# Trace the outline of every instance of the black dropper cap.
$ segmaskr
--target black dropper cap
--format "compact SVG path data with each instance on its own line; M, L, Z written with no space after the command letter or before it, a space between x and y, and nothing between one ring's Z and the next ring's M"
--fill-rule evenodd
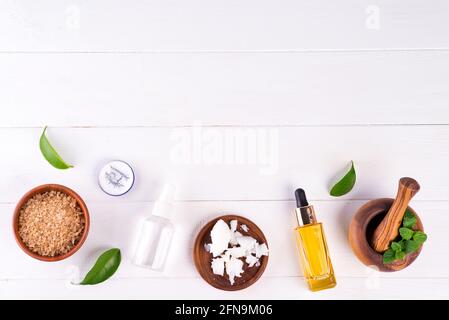
M317 223L317 222L314 211L313 206L309 205L305 192L303 189L300 188L295 191L295 195L297 204L297 209L295 210L297 219L299 226L301 223L301 219L303 225L313 224Z
M303 189L300 188L295 191L296 202L298 208L303 207L309 206L305 192Z

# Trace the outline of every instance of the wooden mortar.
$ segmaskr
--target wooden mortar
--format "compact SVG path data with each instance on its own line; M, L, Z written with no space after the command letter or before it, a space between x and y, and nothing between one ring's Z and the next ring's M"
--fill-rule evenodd
M383 272L392 272L401 270L410 265L417 258L421 251L422 246L416 251L408 255L402 260L387 264L383 264L383 255L374 250L372 246L372 239L375 231L379 225L384 219L387 213L390 209L395 199L387 198L382 198L370 201L361 207L354 216L350 225L349 232L349 242L355 254L361 262L368 266L371 266ZM407 209L416 216L417 220L414 230L424 231L422 223L417 213L408 205Z

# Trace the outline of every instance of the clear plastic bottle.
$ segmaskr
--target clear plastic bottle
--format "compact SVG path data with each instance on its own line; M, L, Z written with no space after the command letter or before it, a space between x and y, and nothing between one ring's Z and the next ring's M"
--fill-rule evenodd
M174 226L169 219L170 215L173 210L173 203L176 192L176 187L171 184L166 184L159 199L155 203L152 215L145 219L142 223L140 232L137 239L136 247L133 259L133 263L138 266L149 268L156 271L163 271L174 233Z

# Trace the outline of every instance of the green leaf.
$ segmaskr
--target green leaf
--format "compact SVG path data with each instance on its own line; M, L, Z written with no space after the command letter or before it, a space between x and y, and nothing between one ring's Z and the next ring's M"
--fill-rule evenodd
M403 227L399 229L399 232L402 238L406 240L410 240L412 237L414 233L414 231L413 230L408 228Z
M396 252L401 251L402 249L401 244L398 242L392 242L391 245L391 249L392 249Z
M54 167L58 169L68 169L73 167L65 162L59 155L50 143L47 138L46 133L47 127L45 127L40 138L40 149L45 159Z
M346 194L352 190L356 182L356 174L355 170L354 163L355 162L351 161L351 167L344 177L333 186L330 192L330 195L336 197L342 196Z
M416 231L413 236L413 240L419 243L419 244L423 244L427 239L427 235L424 232L420 231Z
M404 241L403 239L399 241L399 243L401 246L401 251L405 251L405 239Z
M420 248L421 244L418 242L414 240L409 240L405 242L405 252L406 254L410 254L410 253L414 252Z
M98 259L95 264L80 284L81 285L93 285L101 283L105 281L111 277L117 270L121 262L121 254L120 249L114 248L103 253Z
M417 219L413 213L412 213L408 210L407 209L403 219L403 227L409 228L413 228L415 225L417 221Z
M386 264L392 263L395 259L395 251L392 249L388 249L383 255L383 263Z
M406 254L406 253L402 251L398 251L396 252L395 253L395 259L397 260L401 260L405 258Z

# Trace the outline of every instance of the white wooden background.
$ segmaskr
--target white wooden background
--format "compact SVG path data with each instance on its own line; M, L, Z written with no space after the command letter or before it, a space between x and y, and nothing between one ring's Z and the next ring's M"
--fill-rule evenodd
M0 298L129 298L308 299L449 298L449 117L449 2L445 0L271 0L173 0L133 1L103 0L0 0L0 137L2 177L0 181ZM419 259L409 269L393 274L381 274L364 267L354 256L347 242L348 225L356 209L369 199L395 195L398 178L407 175L417 178L423 186L412 205L421 214L429 239ZM85 199L91 212L92 226L88 241L76 255L66 261L52 264L34 261L17 248L11 230L12 211L20 196L36 185L53 182L64 184L77 190ZM255 221L265 232L271 248L270 265L258 283L246 290L234 293L221 292L207 285L197 274L191 259L192 242L199 226L210 218L228 212L241 214ZM275 175L262 175L256 165L178 164L170 156L173 133L200 124L219 133L244 128L277 132L279 169ZM293 189L299 186L306 188L325 226L338 280L338 288L317 293L308 292L298 265L293 232ZM178 229L166 273L159 274L130 265L129 256L136 225L149 212L165 180L177 181L181 192L172 218ZM97 169L107 160L118 158L131 162L137 172L136 188L126 196L114 199L103 194L96 185ZM116 276L105 284L94 287L70 286L70 279L87 271L100 251L113 245L121 248L125 259ZM40 155L37 144L43 125L50 125L49 135L61 154L77 167L64 173L51 168ZM329 186L352 158L356 162L359 178L355 191L338 200L328 196Z

